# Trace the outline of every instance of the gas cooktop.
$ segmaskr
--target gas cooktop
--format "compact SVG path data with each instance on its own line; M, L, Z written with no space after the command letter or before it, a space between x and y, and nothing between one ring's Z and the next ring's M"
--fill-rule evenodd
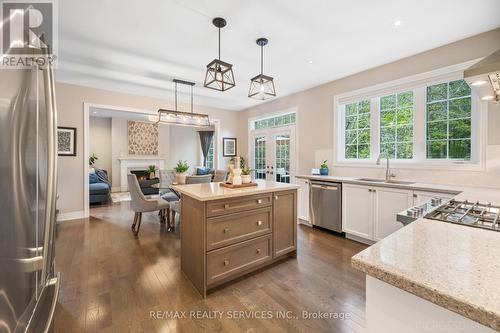
M478 202L461 201L453 200L453 199L426 214L425 218L447 222L492 230L500 231L500 222L499 218L500 212L500 206L495 206L490 203L487 204Z

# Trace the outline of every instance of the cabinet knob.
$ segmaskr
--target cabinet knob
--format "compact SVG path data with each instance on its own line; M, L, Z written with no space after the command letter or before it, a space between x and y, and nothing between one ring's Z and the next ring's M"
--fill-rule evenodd
M372 192L372 189L367 190L370 192Z
M418 197L417 194L413 194L413 198L417 198Z
M223 231L224 233L228 233L229 231L228 227L227 229L226 227Z
M257 254L260 254L261 253L261 249L259 248L257 248L256 251Z
M260 226L262 225L262 221L260 219L258 222L257 220L257 225Z
M278 200L278 196L277 195L273 197L275 198L273 199Z
M262 202L262 199L258 199L257 202L259 204L263 203Z
M229 209L230 205L229 204L225 204L224 207L225 209Z
M229 260L224 260L223 265L224 263L224 267L225 266L229 265Z

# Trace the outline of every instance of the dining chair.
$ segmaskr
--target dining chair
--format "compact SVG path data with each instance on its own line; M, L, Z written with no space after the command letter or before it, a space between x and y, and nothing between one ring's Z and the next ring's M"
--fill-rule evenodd
M131 201L130 207L135 212L133 224L131 228L135 235L138 235L139 230L141 225L142 217L142 213L146 212L150 212L159 211L160 219L160 223L165 223L166 216L169 214L170 206L169 202L166 201L161 198L152 198L150 199L146 198L140 188L136 175L132 174L128 174L127 177Z

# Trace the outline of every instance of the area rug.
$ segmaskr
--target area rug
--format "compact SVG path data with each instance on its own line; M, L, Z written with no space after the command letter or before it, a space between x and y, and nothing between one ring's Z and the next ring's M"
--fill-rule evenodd
M124 202L131 201L130 193L128 192L113 192L115 193L111 193L111 198L113 203Z

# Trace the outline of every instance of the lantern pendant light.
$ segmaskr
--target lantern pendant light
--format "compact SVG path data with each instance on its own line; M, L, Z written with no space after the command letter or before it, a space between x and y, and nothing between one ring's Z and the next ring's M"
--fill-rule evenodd
M223 91L227 90L235 86L234 76L232 69L232 64L230 64L220 60L220 31L226 24L226 20L222 18L218 17L213 19L213 23L218 29L219 36L218 39L218 59L215 59L209 63L206 67L207 68L204 83L204 87L216 90Z
M261 70L260 74L251 79L248 97L263 100L277 96L276 93L274 84L273 77L268 76L263 74L263 47L268 44L268 39L264 38L260 38L255 41L261 48Z

